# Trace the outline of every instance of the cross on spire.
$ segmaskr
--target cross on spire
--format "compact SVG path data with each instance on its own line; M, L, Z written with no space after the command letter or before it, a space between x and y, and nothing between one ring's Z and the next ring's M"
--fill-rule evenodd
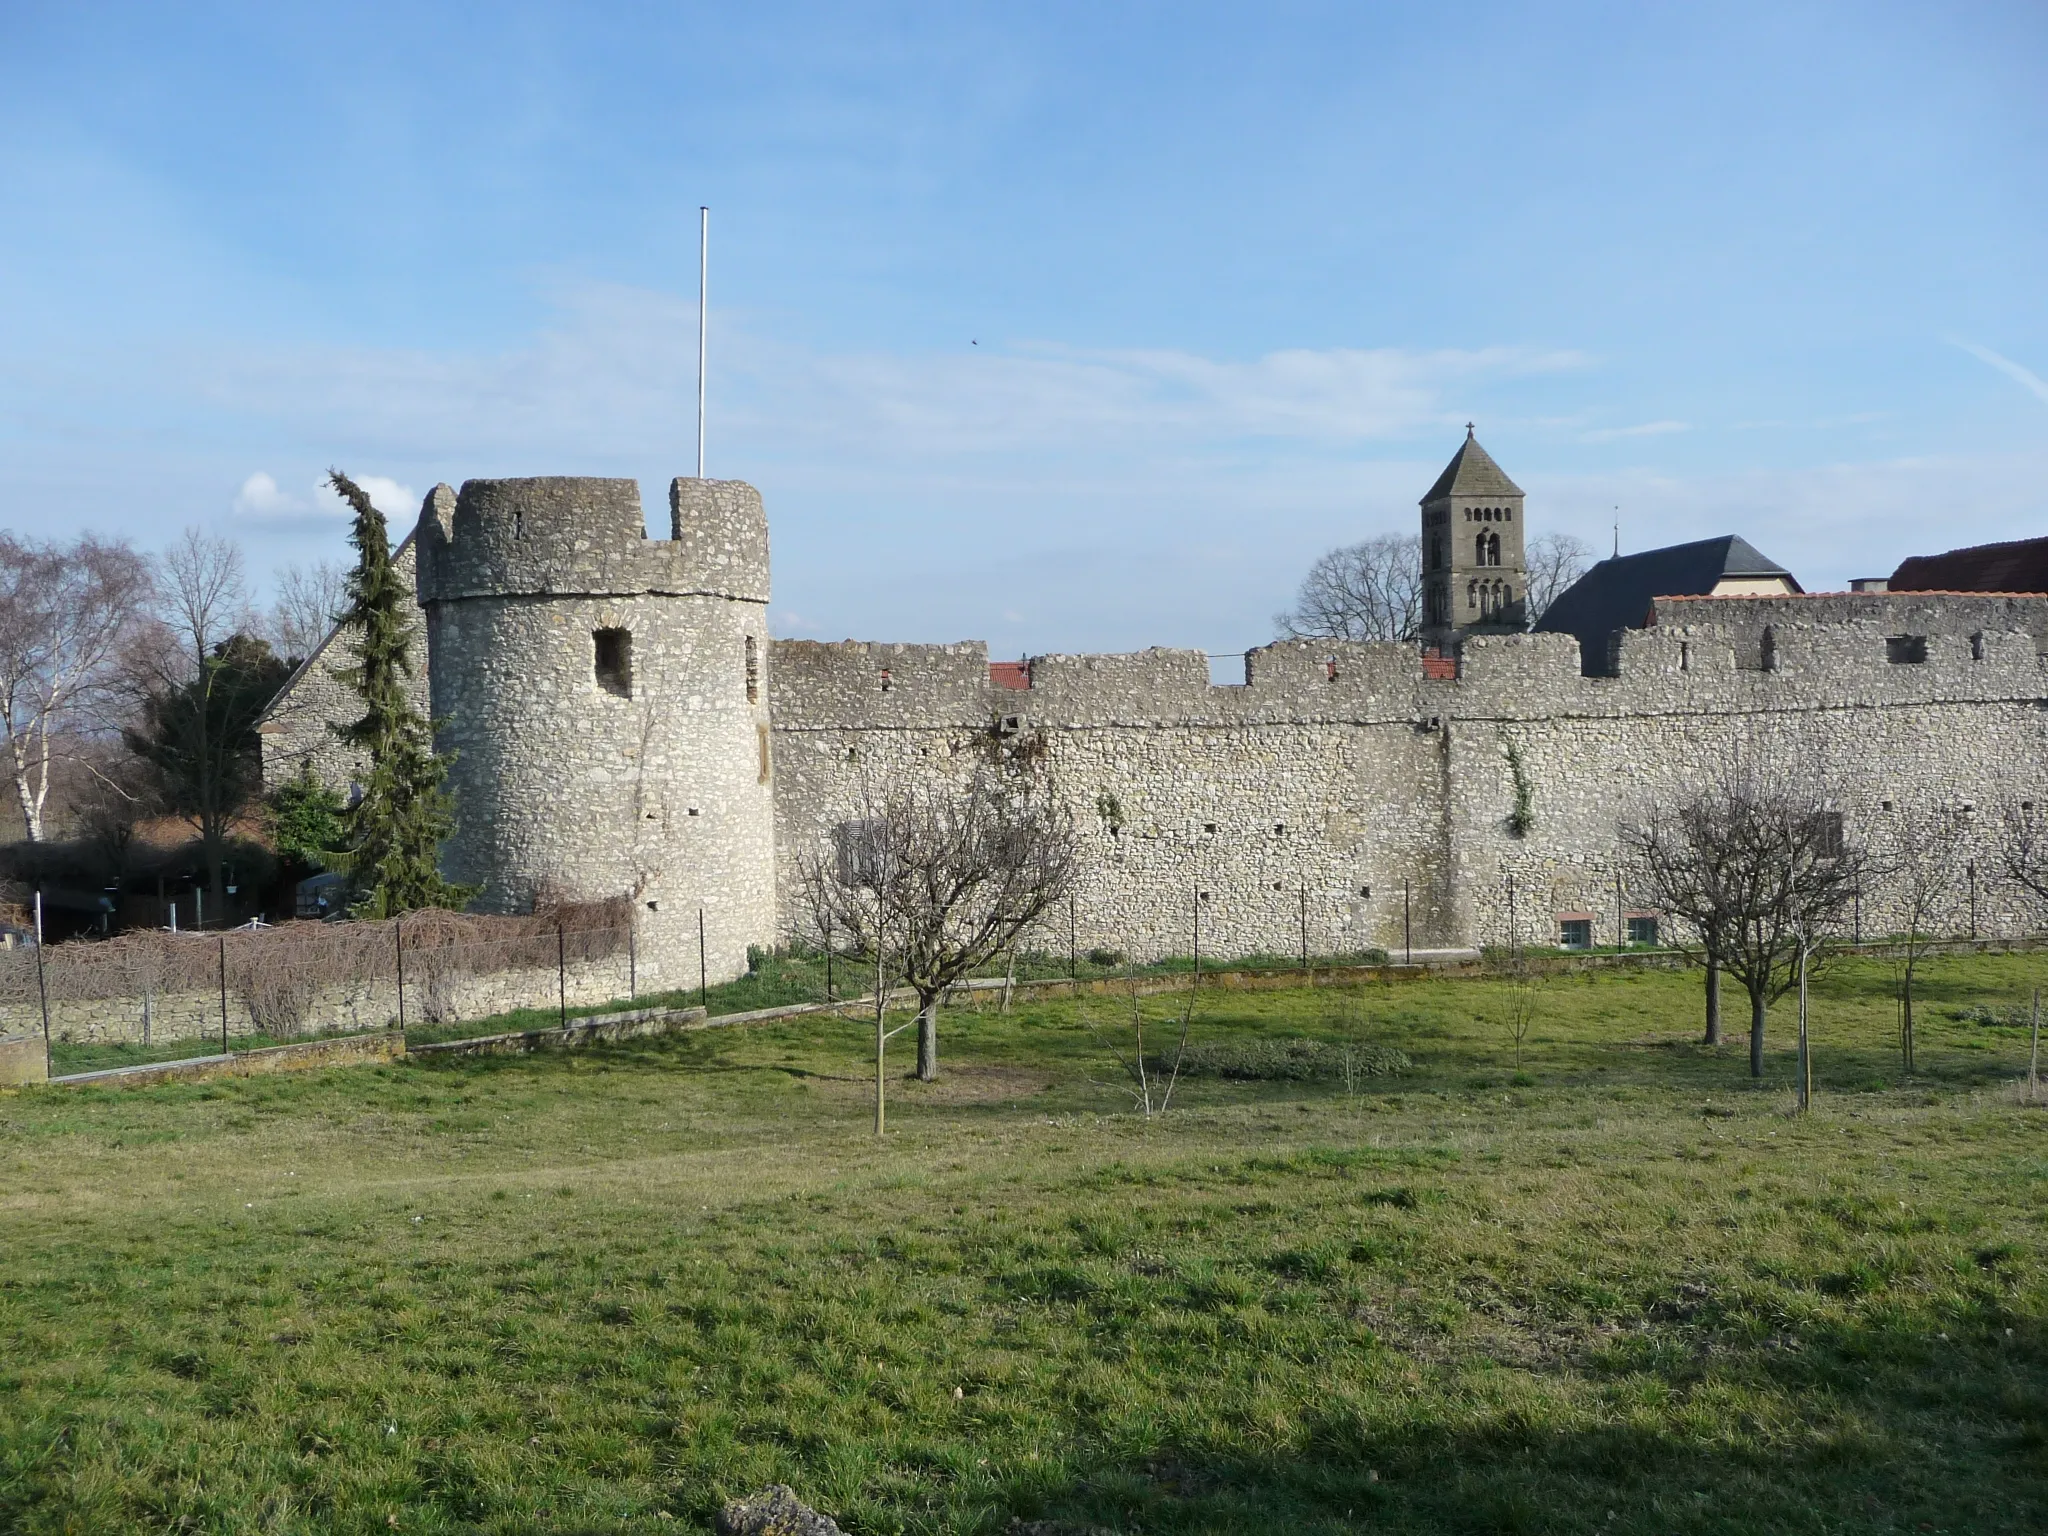
M1468 435L1468 439L1473 437L1475 430L1475 424L1469 420L1467 424Z

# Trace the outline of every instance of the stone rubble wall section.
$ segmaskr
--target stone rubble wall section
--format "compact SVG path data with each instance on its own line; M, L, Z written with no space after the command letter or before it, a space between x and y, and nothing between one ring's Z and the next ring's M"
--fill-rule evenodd
M1140 958L1190 950L1200 890L1204 949L1219 955L1298 950L1305 904L1310 951L1465 944L1557 942L1560 914L1590 914L1596 944L1615 943L1643 899L1630 891L1619 832L1745 761L1821 775L1851 836L1885 851L1885 806L1971 805L1979 935L2009 936L2039 928L2041 918L1997 872L1998 809L2007 797L2048 802L2043 764L2048 598L1754 598L1661 604L1655 627L1623 635L1616 677L1583 677L1572 637L1522 634L1468 640L1457 680L1425 680L1413 647L1286 642L1249 653L1246 685L1214 687L1197 652L1035 658L1028 691L990 685L981 646L775 645L779 922L785 934L807 929L794 871L829 846L829 830L906 778L952 776L1006 729L1044 734L1044 768L1080 832L1085 863L1071 919L1042 937L1049 949L1111 947ZM1885 932L1899 920L1897 883L1877 882L1863 901L1863 931ZM1509 741L1522 757L1535 824L1515 836ZM1886 641L1910 634L1928 640L1925 663L1893 663ZM1775 670L1759 668L1763 628L1773 630ZM1949 923L1967 931L1966 895L1958 894Z
M774 924L773 771L769 748L766 529L757 492L733 482L676 481L671 494L673 540L646 540L636 484L628 480L468 481L457 499L433 502L421 528L420 597L426 609L438 744L450 753L459 827L442 855L450 879L482 884L481 909L522 912L550 896L594 901L625 893L633 898L642 976L649 988L694 985L700 977L699 912L703 911L703 975L715 983L745 973L750 945L773 942ZM630 636L630 693L611 692L596 671L596 634L621 629Z
M520 1008L556 1009L564 980L569 1007L591 1006L627 996L631 985L628 956L622 954L589 961L572 961L561 974L553 967L445 977L428 984L408 972L405 1015L412 1024L428 1022L430 997L433 1017L443 1020L483 1019ZM221 1033L221 1000L218 990L165 993L149 999L147 1028L142 997L51 1001L51 1037L70 1044L137 1044L215 1038ZM387 1027L398 1019L396 979L385 976L317 990L297 1031L306 1034L353 1032ZM32 1035L40 1052L43 1023L39 1003L0 1006L0 1035ZM257 1027L245 1000L231 990L226 1001L229 1037L249 1036Z

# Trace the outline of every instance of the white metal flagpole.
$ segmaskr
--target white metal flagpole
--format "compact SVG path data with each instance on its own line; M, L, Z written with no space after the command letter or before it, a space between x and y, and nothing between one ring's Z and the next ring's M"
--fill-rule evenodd
M696 472L699 479L705 476L706 365L708 329L708 206L700 206L700 277L698 387L697 398L697 455Z

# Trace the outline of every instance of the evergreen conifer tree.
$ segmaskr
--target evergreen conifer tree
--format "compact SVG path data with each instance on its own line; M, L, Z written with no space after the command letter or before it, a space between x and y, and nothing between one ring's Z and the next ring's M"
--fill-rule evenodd
M341 740L366 752L369 765L361 796L350 813L348 856L344 862L356 893L352 909L359 917L384 918L427 907L461 908L475 890L447 883L438 871L437 850L454 829L453 799L444 786L450 760L434 751L430 722L412 706L407 686L412 674L404 587L393 564L385 519L364 491L337 469L329 482L354 510L351 540L359 559L345 586L349 604L340 621L352 631L355 666L334 673L361 697L366 711L358 721L333 727Z

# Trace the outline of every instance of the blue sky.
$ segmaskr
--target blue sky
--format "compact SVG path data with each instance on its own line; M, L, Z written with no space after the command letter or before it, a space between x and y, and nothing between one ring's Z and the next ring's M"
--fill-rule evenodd
M441 479L542 472L635 475L652 510L693 462L697 206L712 205L710 472L759 484L774 526L777 633L825 638L988 639L995 654L1184 644L1225 652L1263 641L1309 560L1332 544L1414 524L1415 504L1470 420L1528 495L1531 532L1560 527L1606 548L1618 505L1624 549L1739 531L1820 588L1952 545L2048 533L2048 7L2015 5L1430 5L68 6L0 4L0 525L52 536L90 528L154 544L191 522L234 532L260 580L280 561L342 556L342 520L313 487L330 462L377 481L395 513Z

